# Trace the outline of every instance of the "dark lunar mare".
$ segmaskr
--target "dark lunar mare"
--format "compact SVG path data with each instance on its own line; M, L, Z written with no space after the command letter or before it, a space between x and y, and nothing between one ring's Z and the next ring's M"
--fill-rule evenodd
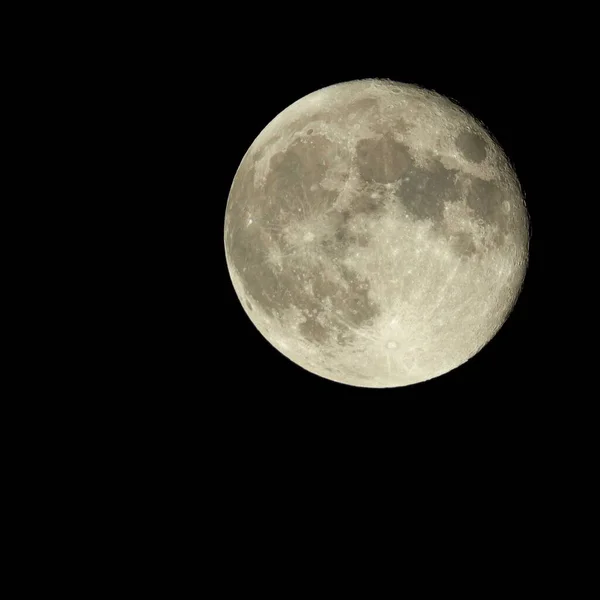
M244 283L245 290L255 303L270 317L278 317L284 310L294 307L302 311L307 320L300 325L300 333L308 340L319 343L334 339L340 344L350 343L354 337L350 330L372 322L379 313L379 308L369 297L369 282L341 264L344 257L353 244L366 244L367 238L350 234L345 226L350 216L348 212L340 212L332 207L339 192L324 189L320 184L327 169L325 158L336 150L328 139L321 136L311 136L310 140L297 140L285 151L271 156L268 174L264 186L257 188L254 184L254 169L241 165L230 195L228 250L233 265ZM286 241L285 228L317 216L330 226L330 234L313 251L310 247L294 248ZM335 308L342 310L342 316L331 321L327 328L316 318L322 312L327 298ZM276 246L282 253L282 269L268 261L269 250ZM255 226L243 226L251 218ZM339 277L331 277L332 272Z

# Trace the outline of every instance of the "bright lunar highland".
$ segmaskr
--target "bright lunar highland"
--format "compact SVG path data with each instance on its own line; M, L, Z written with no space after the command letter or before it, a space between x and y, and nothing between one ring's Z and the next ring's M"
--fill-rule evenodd
M330 380L356 386L376 388L404 386L438 377L466 362L493 338L512 310L522 286L528 262L529 218L516 174L502 149L482 124L447 98L414 85L372 79L341 83L310 93L284 110L269 123L250 146L236 172L226 208L224 234L226 260L236 294L253 324L276 349L302 368ZM262 376L269 377L269 364Z

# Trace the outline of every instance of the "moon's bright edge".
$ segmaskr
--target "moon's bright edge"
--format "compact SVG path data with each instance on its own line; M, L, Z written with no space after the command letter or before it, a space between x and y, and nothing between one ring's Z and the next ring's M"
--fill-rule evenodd
M405 386L437 377L463 364L489 342L507 318L518 297L528 265L529 219L516 173L501 148L481 123L447 98L417 86L382 80L361 80L329 86L300 99L275 117L257 137L241 161L232 185L225 214L225 254L234 289L249 318L268 341L289 359L312 373L345 384L373 388Z

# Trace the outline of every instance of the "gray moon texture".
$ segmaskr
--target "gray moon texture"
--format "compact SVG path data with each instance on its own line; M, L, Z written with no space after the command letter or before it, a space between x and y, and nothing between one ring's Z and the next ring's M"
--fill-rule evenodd
M406 386L439 377L469 360L492 339L512 311L522 287L528 263L529 219L518 178L506 155L484 125L446 97L414 85L371 79L336 84L305 96L278 114L260 133L245 154L234 177L225 214L224 235L226 262L237 297L256 328L276 349L299 366L326 379L354 386L377 388ZM271 366L265 364L265 378Z

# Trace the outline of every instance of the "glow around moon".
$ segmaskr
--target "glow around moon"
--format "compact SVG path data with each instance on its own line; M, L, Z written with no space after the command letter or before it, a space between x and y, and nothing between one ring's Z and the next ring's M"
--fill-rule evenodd
M528 216L516 175L500 146L477 120L446 98L416 86L381 80L361 80L331 86L302 98L275 117L258 136L244 156L233 181L225 216L225 249L228 268L237 296L254 325L275 348L304 369L330 380L363 387L402 387L437 377L461 365L488 343L505 321L518 297L528 263Z

